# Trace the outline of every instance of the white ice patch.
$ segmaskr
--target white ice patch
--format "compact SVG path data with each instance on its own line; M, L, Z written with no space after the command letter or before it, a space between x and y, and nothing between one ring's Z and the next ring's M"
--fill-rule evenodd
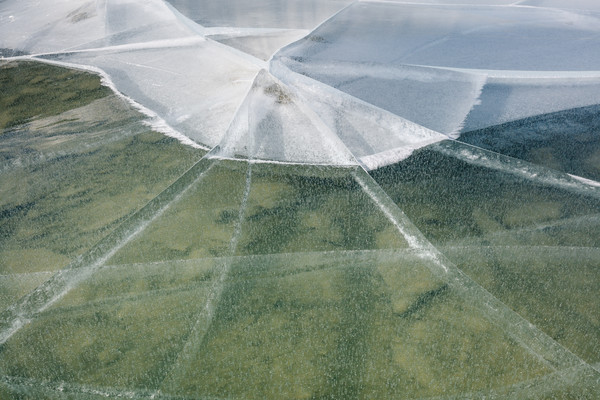
M1 1L0 47L23 51L105 72L113 87L149 116L152 127L192 145L209 149L221 142L227 129L236 125L241 116L271 124L266 131L283 141L251 150L247 156L282 162L345 164L350 158L333 156L327 148L341 149L341 141L366 168L374 168L405 158L415 149L441 140L438 132L455 139L460 132L545 113L600 103L600 14L576 9L596 10L592 1L526 0L512 6L509 0L419 0L411 2L363 1L350 4L350 0L288 0L280 7L267 7L269 0L249 3L241 0L208 1L172 0L171 5L160 0L104 0L58 0L52 3L16 0ZM272 73L290 86L289 94L297 97L290 107L262 102L254 95L254 104L244 112L240 108L258 71L278 48L306 34L305 38L280 50L272 64ZM304 144L299 127L307 123L323 135L324 147ZM277 62L323 83L290 82ZM277 122L264 114L264 109L278 110Z
M61 57L66 62L98 68L106 73L119 91L152 112L174 130L183 134L195 142L207 148L211 148L218 144L250 87L252 79L259 69L256 65L228 50L220 44L205 40L201 40L175 47L143 48L132 51L120 47L103 51L82 52L66 54Z
M341 141L337 138L308 106L282 83L266 71L261 69L223 140L212 154L217 157L268 160L281 162L338 165L355 165L356 161Z
M209 148L201 145L195 142L172 127L163 119L153 111L120 92L108 74L104 71L98 68L91 66L80 65L57 61L43 60L42 58L41 62L65 67L74 69L78 69L90 72L100 76L102 85L108 87L118 96L123 99L139 112L148 117L143 123L150 128L155 131L177 140L183 144L200 149L208 150Z
M301 40L283 49L274 58L294 70L429 129L457 138L461 132L490 126L531 116L600 103L600 14L545 8L501 5L502 1L485 2L494 6L458 4L416 4L412 2L363 1L353 4Z
M337 135L357 159L369 170L397 162L409 156L417 148L446 139L446 136L393 114L305 76L291 71L282 63L275 61L271 64L271 70L308 104L331 131Z
M131 0L108 0L101 2L81 0L60 0L49 2L38 2L18 0L7 0L0 5L0 13L10 12L13 24L0 24L0 48L8 48L34 54L63 51L69 49L105 46L163 39L184 37L196 34L161 0L150 0L142 2Z
M482 89L486 81L485 75L418 66L394 66L372 63L323 62L297 61L299 57L289 58L284 55L292 52L293 44L275 56L275 60L295 72L312 78L372 105L416 124L454 138L462 127L465 119L472 108L477 103Z

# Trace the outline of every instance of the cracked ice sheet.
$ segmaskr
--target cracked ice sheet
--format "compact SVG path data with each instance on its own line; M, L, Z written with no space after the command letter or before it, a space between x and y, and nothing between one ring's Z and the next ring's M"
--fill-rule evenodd
M204 26L211 27L215 26L269 28L304 29L312 29L353 1L349 0L257 0L253 1L239 0L223 0L219 1L207 0L168 0L171 4L183 14L192 20Z
M63 0L48 2L18 1L5 1L0 6L0 48L13 49L32 54L61 51L67 49L92 47L188 36L193 34L193 30L185 19L160 0L153 0L142 2L131 0L75 1Z
M276 55L279 61L293 71L319 81L381 109L413 122L426 128L448 135L455 135L460 131L464 119L479 96L486 79L483 75L469 74L453 71L416 66L391 66L372 62L350 63L334 60L313 62L310 58L297 58L296 54L302 54L302 50L296 51L293 45ZM285 80L285 72L278 77Z
M480 285L566 348L587 362L594 363L600 359L597 294L598 290L598 240L600 203L597 196L573 188L557 186L550 176L542 176L543 168L537 167L540 176L520 177L515 172L518 167L509 158L490 153L488 159L471 160L463 156L469 147L457 142L436 144L420 150L402 162L373 172L374 178L431 242L446 256ZM492 158L504 162L504 169L494 165Z
M554 371L487 319L486 314L461 297L461 292L430 272L426 261L411 251L316 252L232 258L230 272L222 281L223 290L211 321L205 322L206 335L198 346L186 348L187 335L206 303L210 287L219 275L219 258L103 268L8 341L0 359L3 373L16 379L64 382L71 387L153 390L169 395L247 398L290 398L322 395L340 399L343 394L356 394L348 397L409 398L496 388L543 376ZM184 362L177 366L172 361L180 356Z
M215 42L198 38L189 43L185 39L183 43L174 42L172 47L164 47L162 42L155 48L131 48L124 46L104 51L85 52L66 54L58 57L59 61L100 68L108 74L116 87L120 92L158 114L170 126L203 146L212 147L218 144L252 84L253 79L260 68L249 59Z
M509 118L520 118L534 114L597 103L595 80L600 69L600 21L595 14L576 13L559 10L522 7L456 5L452 6L361 2L352 5L321 26L303 40L286 47L276 57L293 69L426 127L451 135L461 128L463 120L473 105L478 105L480 92L489 76L510 87L529 88L525 90L514 90L513 103L503 104L513 115L492 120L490 124L503 122ZM552 100L539 100L528 86L549 88L544 91ZM505 77L500 70L515 70ZM552 76L543 71L559 71ZM440 66L440 70L425 66ZM548 81L535 81L541 77ZM569 95L562 99L563 91Z
M288 162L339 165L356 165L355 159L335 134L327 128L314 112L280 82L265 70L261 70L223 140L214 154L219 157L234 158L242 158Z
M356 63L369 62L391 65L408 64L474 69L547 71L600 70L600 44L598 40L600 25L597 14L569 12L564 10L523 7L451 5L429 5L359 2L347 8L318 28L304 41L294 46L295 53L311 62L322 61L328 62L339 61Z
M315 112L331 131L335 133L358 160L368 169L372 169L398 161L409 156L413 150L421 147L447 138L446 136L388 112L306 76L292 72L284 64L274 61L271 65L272 72L280 76Z
M2 103L2 128L8 120L8 127L0 131L0 210L2 226L0 237L0 273L11 274L58 270L88 251L125 219L160 193L205 154L156 132L152 132L143 123L143 116L100 84L99 76L31 62L5 64L0 70L3 94L12 102Z

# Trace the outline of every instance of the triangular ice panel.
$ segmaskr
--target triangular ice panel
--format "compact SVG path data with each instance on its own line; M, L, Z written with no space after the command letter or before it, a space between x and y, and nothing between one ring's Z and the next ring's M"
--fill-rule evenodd
M267 160L291 163L342 165L355 165L356 161L341 141L328 128L308 106L281 82L266 71L261 69L222 142L212 154L217 157L238 158L253 160Z
M265 61L269 60L274 53L281 48L305 36L310 31L306 30L287 30L265 29L248 29L232 30L232 32L215 33L211 35L212 29L206 29L205 32L207 37L237 49Z

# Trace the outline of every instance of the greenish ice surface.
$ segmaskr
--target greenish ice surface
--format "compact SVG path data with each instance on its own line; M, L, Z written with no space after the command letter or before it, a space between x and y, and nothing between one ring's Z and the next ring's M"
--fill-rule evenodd
M11 304L17 299L34 289L43 282L50 278L53 272L45 271L40 272L11 274L0 276L0 309L4 309Z
M283 253L305 251L321 251L402 248L407 247L407 243L396 228L379 208L372 198L364 192L354 178L355 168L345 168L272 164L253 164L251 174L251 183L245 212L242 232L236 254L241 255Z
M531 117L479 130L462 133L458 140L473 145L513 157L596 181L600 181L600 106L595 105Z
M132 388L187 398L416 398L502 387L553 373L551 367L523 348L442 280L434 276L419 255L410 250L301 253L236 257L102 267L94 276L71 291L7 341L0 352L0 369L7 375L40 382L68 382L78 387L95 387L116 393Z
M584 193L557 185L558 180L544 179L541 174L524 177L507 158L504 170L494 164L489 168L485 168L485 159L472 164L464 155L469 146L457 144L451 146L441 143L417 151L409 158L397 164L371 172L374 178L417 227L443 254L476 282L567 349L592 366L600 361L600 253L598 249L600 238L600 202L595 192Z
M3 63L0 72L3 94L1 112L20 124L3 123L0 138L0 275L0 286L14 286L2 283L8 280L24 285L20 294L30 289L25 276L17 274L31 274L31 283L44 276L40 273L64 268L76 257L82 254L169 185L203 156L203 151L193 149L150 129L143 124L144 118L123 100L101 85L98 76L34 62ZM6 293L2 291L0 302Z
M155 387L161 382L195 324L197 315L205 303L210 290L210 282L215 276L215 262L211 259L189 262L129 265L125 267L105 267L90 279L69 292L65 297L37 317L35 321L24 328L5 344L2 370L6 375L38 379L44 381L60 381L90 385L129 388Z
M215 161L206 163L206 167L200 171L195 179L168 208L137 236L116 253L108 262L114 264L121 264L227 256L232 255L231 244L240 218L239 214L243 202L248 164L234 161Z
M0 136L0 342L0 399L363 399L600 399L599 283L600 195L545 173L514 173L515 163L486 165L485 157L470 163L467 144L438 144L419 150L403 162L368 173L358 167L295 165L221 159L151 131L126 102L99 86L98 77L38 63L2 64L0 74L13 99ZM39 84L58 82L48 104L63 90L79 92L76 102L38 108L20 106L36 98L20 92Z

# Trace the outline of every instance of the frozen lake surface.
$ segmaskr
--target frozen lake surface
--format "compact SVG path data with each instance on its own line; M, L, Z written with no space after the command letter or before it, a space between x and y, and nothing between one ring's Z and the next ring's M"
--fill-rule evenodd
M62 0L56 1L0 0L0 399L207 399L300 398L323 399L382 398L415 399L600 399L600 7L592 0L459 1L239 0Z

